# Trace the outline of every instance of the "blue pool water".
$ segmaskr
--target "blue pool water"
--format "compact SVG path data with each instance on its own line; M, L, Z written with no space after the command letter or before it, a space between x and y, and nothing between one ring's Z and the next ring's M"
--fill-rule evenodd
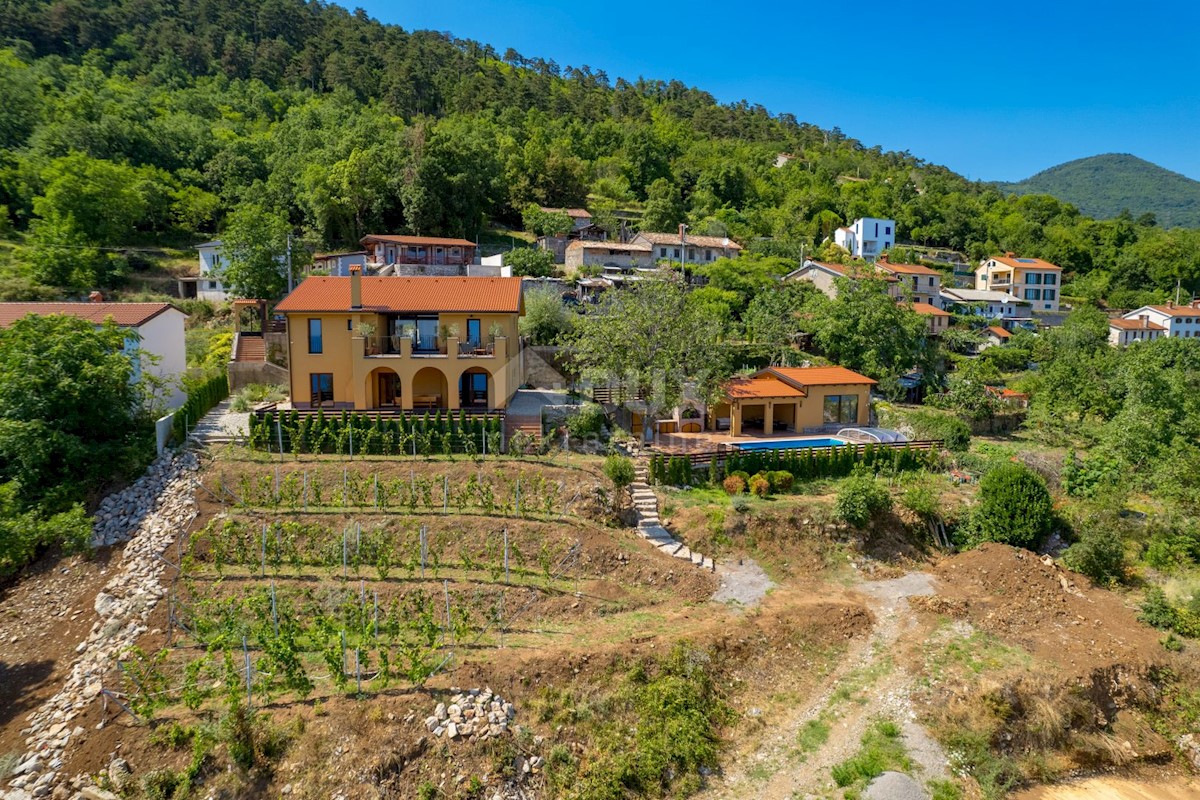
M734 443L738 449L747 451L756 450L786 450L815 447L837 447L847 444L846 440L835 438L823 437L821 438L807 438L766 440Z

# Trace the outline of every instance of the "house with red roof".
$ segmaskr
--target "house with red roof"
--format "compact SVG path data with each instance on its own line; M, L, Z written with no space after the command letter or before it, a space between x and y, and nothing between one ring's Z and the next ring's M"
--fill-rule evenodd
M277 305L274 311L287 317L290 395L294 407L366 410L461 409L485 411L505 408L521 382L522 370L518 320L524 311L521 278L488 277L427 277L363 276L359 267L351 266L349 277L308 277Z
M135 369L134 380L139 379L143 369L163 380L165 385L164 403L167 409L179 408L187 399L181 380L187 370L184 325L187 315L171 303L130 303L104 302L97 291L90 302L0 302L0 328L7 328L23 317L31 315L65 315L85 320L99 326L110 320L116 325L131 332L123 349L133 360ZM143 361L141 353L150 357Z
M1148 305L1126 313L1121 318L1127 322L1117 324L1126 326L1129 321L1147 324L1142 330L1153 331L1151 325L1160 328L1159 335L1176 338L1200 338L1200 300L1193 300L1189 303L1181 304L1171 302L1161 305ZM1110 342L1113 338L1113 324L1116 320L1110 320ZM1137 331L1137 327L1121 327L1120 330ZM1158 338L1147 333L1137 339Z
M805 429L834 424L851 426L868 424L870 392L876 381L840 366L824 367L769 367L746 377L733 379L725 384L722 400L710 407L710 424L714 430L728 429L731 435L738 436L748 431L770 434L785 431L801 432Z
M370 234L359 240L367 256L364 266L367 270L381 276L404 275L466 275L468 266L476 262L477 244L466 239L437 237L379 234Z

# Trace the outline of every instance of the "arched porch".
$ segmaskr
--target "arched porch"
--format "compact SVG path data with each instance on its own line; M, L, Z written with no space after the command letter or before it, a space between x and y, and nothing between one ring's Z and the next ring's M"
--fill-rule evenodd
M400 376L395 370L385 367L378 367L370 372L366 378L365 394L369 408L402 408L402 381Z
M485 369L481 367L472 367L462 372L459 381L459 408L474 409L487 409L494 408L494 382L491 374Z
M412 382L412 409L444 409L449 408L449 397L446 377L441 370L433 367L426 367L419 370L414 376Z

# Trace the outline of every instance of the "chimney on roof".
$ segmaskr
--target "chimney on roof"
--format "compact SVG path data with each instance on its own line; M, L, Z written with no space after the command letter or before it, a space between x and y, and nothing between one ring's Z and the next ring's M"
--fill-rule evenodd
M1138 318L1143 328L1148 328L1149 318L1148 320L1148 315L1142 314Z
M88 301L92 303L99 303L104 302L104 298L103 293L97 290L94 290L89 293Z
M361 290L361 279L362 265L354 264L349 266L351 301L351 309L361 309L362 305Z
M1167 307L1172 309L1176 306L1172 300L1168 300Z
M1009 258L1013 258L1015 257L1015 253L1011 251L1006 251L1005 255Z

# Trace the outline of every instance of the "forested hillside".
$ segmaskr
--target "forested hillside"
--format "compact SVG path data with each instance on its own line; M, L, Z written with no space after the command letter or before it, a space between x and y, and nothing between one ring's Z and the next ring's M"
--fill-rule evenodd
M1111 219L1126 209L1136 217L1151 213L1165 227L1200 227L1200 182L1129 154L1106 154L1075 160L1052 167L1020 182L996 184L1004 191L1019 194L1048 194L1076 205L1085 213L1101 219Z
M655 228L687 220L695 231L727 234L758 250L793 258L821 242L835 227L862 214L895 217L900 240L954 248L975 257L1005 249L1045 258L1086 277L1079 290L1126 306L1173 289L1180 278L1188 290L1200 290L1200 232L1168 231L1125 217L1099 223L1049 196L1010 197L906 153L888 152L802 122L805 108L779 115L746 101L723 106L706 92L674 82L615 79L586 67L568 67L432 32L410 32L331 5L293 0L98 0L17 0L0 5L0 21L9 49L0 53L0 207L0 222L22 246L0 250L5 297L118 285L132 266L119 249L132 243L186 243L228 230L272 244L291 231L319 248L347 245L369 230L475 237L492 220L516 226L526 203L587 205L604 220L609 209L640 208ZM774 163L780 151L796 156L780 169Z

